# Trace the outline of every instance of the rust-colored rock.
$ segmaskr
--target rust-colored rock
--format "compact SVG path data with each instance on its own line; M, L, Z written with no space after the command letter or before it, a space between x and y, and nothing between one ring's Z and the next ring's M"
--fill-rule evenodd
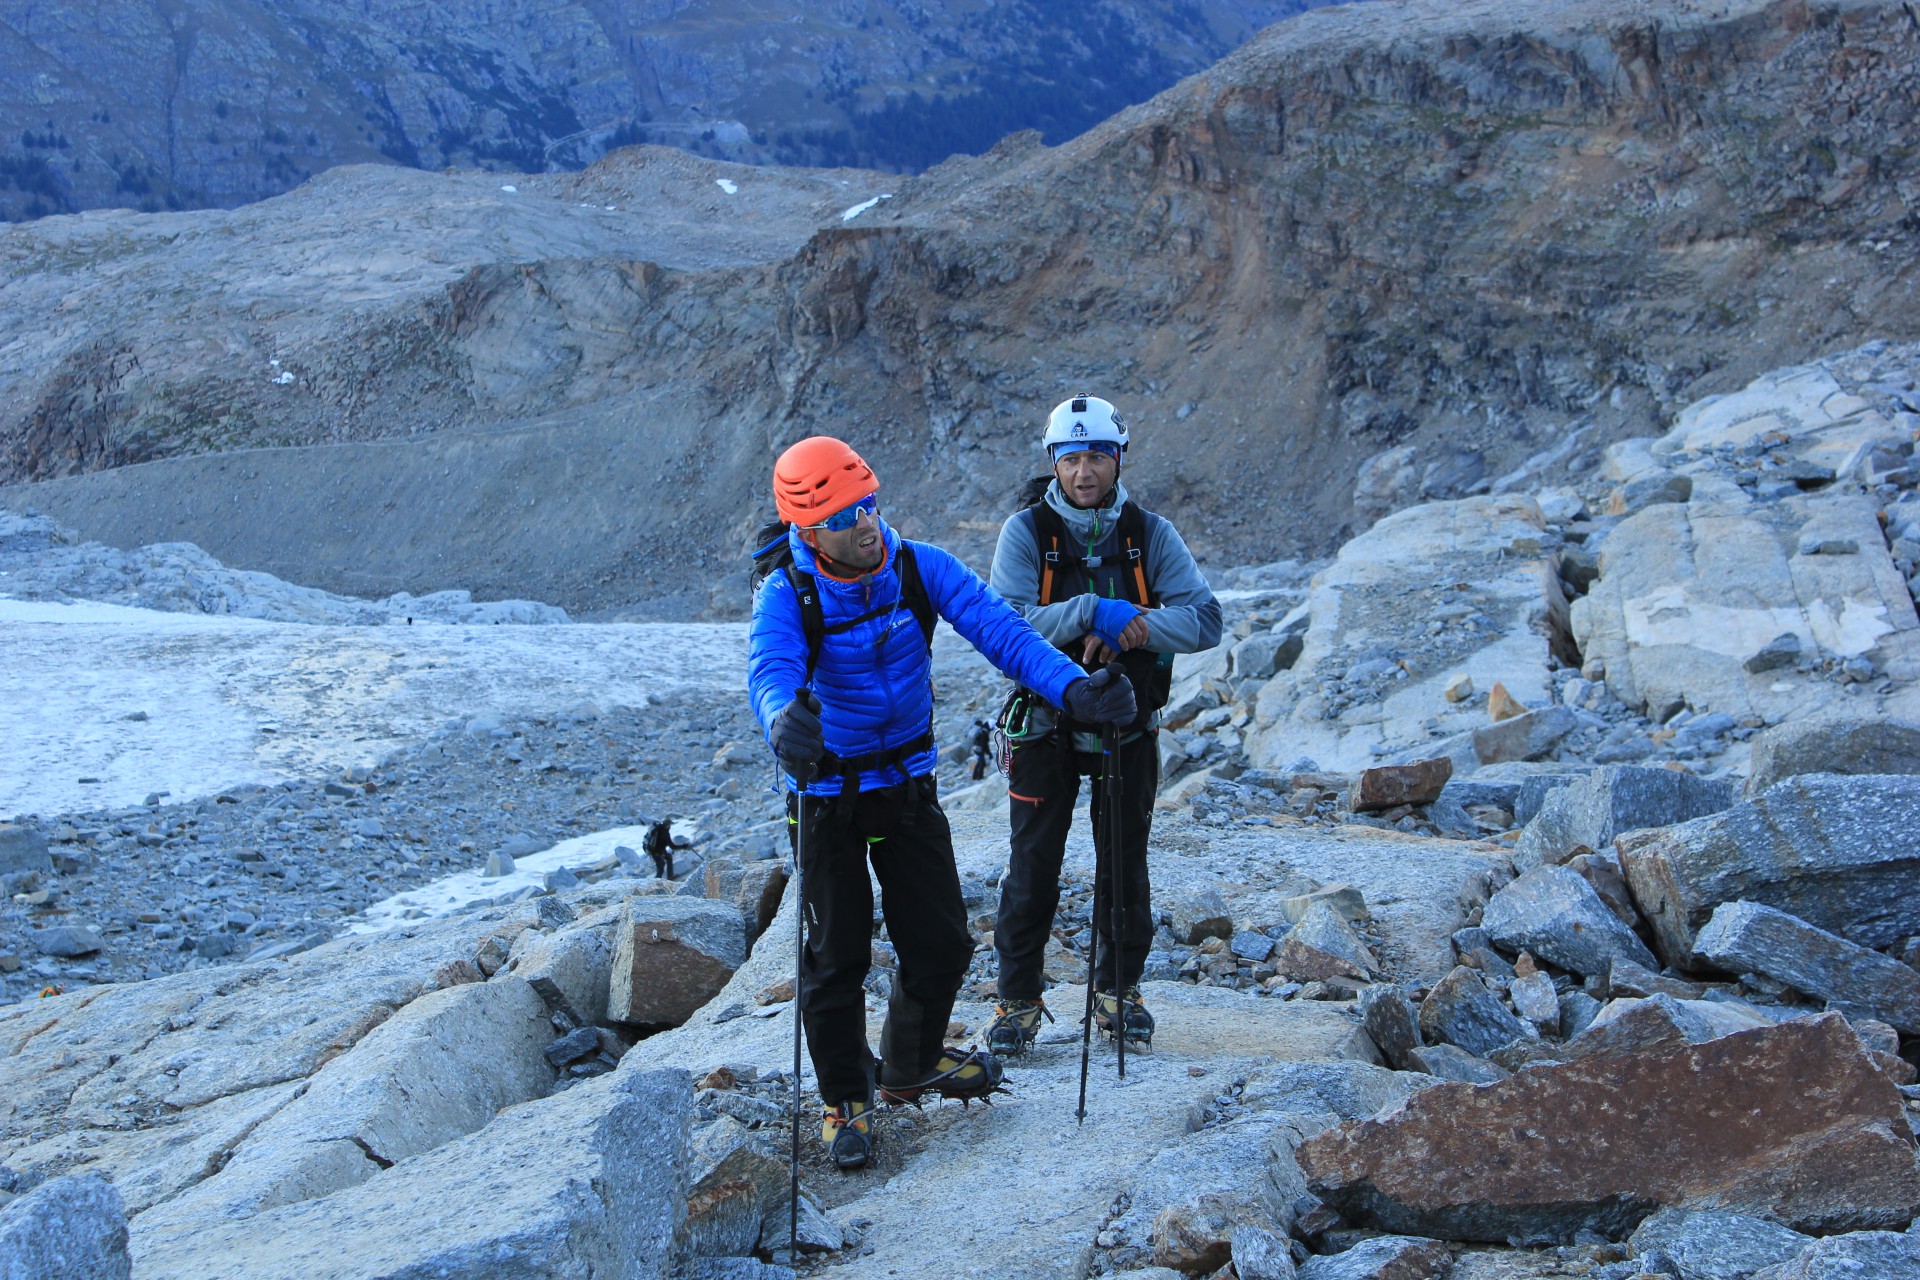
M1529 709L1512 696L1503 683L1496 682L1489 694L1488 703L1488 714L1491 721L1498 723L1523 714Z
M1489 1086L1439 1085L1414 1095L1402 1110L1382 1120L1350 1122L1304 1143L1298 1157L1310 1190L1357 1222L1391 1231L1465 1240L1504 1241L1513 1236L1568 1238L1583 1228L1619 1236L1659 1206L1684 1204L1762 1216L1814 1233L1906 1226L1920 1207L1920 1177L1899 1094L1839 1015L1827 1015L1654 1053L1604 1055L1528 1070Z
M1390 809L1400 805L1427 805L1436 800L1452 773L1452 761L1447 756L1409 764L1380 766L1363 770L1353 790L1352 808L1356 812L1369 812Z

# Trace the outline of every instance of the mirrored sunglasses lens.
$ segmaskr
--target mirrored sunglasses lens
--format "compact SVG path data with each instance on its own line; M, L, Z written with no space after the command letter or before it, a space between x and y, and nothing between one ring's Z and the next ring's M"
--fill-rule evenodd
M843 532L854 528L862 516L877 513L877 499L871 496L835 513L823 522L823 526L830 531Z

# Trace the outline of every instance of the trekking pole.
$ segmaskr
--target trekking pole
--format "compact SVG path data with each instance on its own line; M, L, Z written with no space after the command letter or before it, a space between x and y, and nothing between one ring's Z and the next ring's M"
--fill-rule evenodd
M805 800L815 769L810 761L796 778L794 846L794 884L796 904L796 956L792 1066L793 1076L793 1112L790 1155L790 1187L789 1262L797 1264L799 1252L798 1237L798 1213L801 1107L802 1018L801 977L806 945L806 910L804 900L804 860L807 825ZM817 695L803 686L795 695L808 710L818 714L820 707Z
M1127 1031L1125 1019L1125 998L1120 971L1124 953L1121 947L1124 907L1123 871L1120 845L1122 825L1120 796L1122 780L1119 756L1122 726L1110 725L1105 728L1104 826L1107 830L1108 859L1110 871L1109 897L1116 1001L1115 1024L1119 1079L1125 1079Z
M1098 948L1098 909L1099 899L1098 876L1098 858L1096 849L1096 870L1093 901L1090 905L1090 922L1093 926L1087 961L1085 1009L1082 1026L1082 1039L1079 1084L1079 1098L1076 1113L1076 1123L1083 1123L1086 1115L1086 1097L1089 1069L1091 1034L1094 1011L1094 974Z

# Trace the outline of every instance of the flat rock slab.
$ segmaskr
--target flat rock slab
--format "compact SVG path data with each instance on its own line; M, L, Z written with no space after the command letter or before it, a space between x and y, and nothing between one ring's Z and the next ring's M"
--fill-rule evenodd
M1803 775L1779 783L1764 795L1720 814L1621 838L1618 846L1634 899L1654 931L1656 948L1666 963L1683 967L1691 962L1694 935L1720 903L1744 899L1769 905L1867 947L1889 946L1920 932L1920 846L1912 837L1912 814L1920 811L1920 777Z
M1731 973L1761 972L1807 994L1870 1010L1877 1018L1908 1034L1920 1034L1920 973L1893 958L1855 944L1779 910L1756 903L1737 902L1720 905L1694 943L1697 958Z
M1793 632L1805 648L1846 656L1877 650L1897 679L1911 679L1919 632L1912 597L1886 549L1874 500L1866 493L1833 491L1757 503L1725 481L1695 486L1689 502L1654 505L1629 516L1609 531L1600 557L1601 579L1569 609L1573 635L1584 657L1604 662L1607 685L1624 704L1638 708L1682 701L1696 710L1781 720L1804 714L1830 699L1813 678L1785 670L1748 671L1744 663L1784 633ZM1796 555L1804 530L1857 543L1857 555Z
M237 1142L218 1172L182 1195L138 1217L135 1229L143 1241L158 1234L195 1233L207 1219L237 1219L280 1205L325 1195L376 1176L382 1168L483 1128L501 1108L544 1095L555 1079L541 1052L550 1035L545 1004L528 984L514 977L488 983L463 985L432 992L416 1000L315 1074L302 1095Z
M909 1177L900 1177L859 1201L858 1213L874 1222L866 1237L876 1252L835 1269L850 1280L912 1274L928 1255L943 1257L943 1274L985 1280L1033 1280L1079 1274L1074 1268L1111 1207L1114 1192L1155 1153L1187 1139L1185 1109L1216 1091L1206 1081L1233 1077L1262 1061L1281 1059L1362 1059L1372 1055L1355 1023L1339 1007L1267 1000L1183 984L1149 983L1143 989L1159 1023L1152 1054L1129 1054L1126 1082L1116 1080L1112 1049L1096 1051L1084 1124L1074 1124L1079 1055L1077 1038L1067 1026L1055 1026L1007 1072L1014 1094L934 1134ZM1080 989L1057 988L1048 998L1060 1009L1079 1008ZM1206 1067L1207 1080L1196 1080L1187 1073L1194 1064ZM996 1179L981 1179L981 1167L1002 1171ZM968 1207L960 1219L952 1211L959 1203Z
M606 1077L509 1110L485 1128L331 1196L280 1207L239 1222L208 1222L199 1232L134 1250L142 1280L546 1280L598 1280L598 1276L664 1275L687 1195L685 1157L691 1113L691 1081L683 1071L659 1071Z
M1357 1222L1391 1231L1461 1240L1570 1237L1582 1228L1621 1235L1660 1206L1686 1204L1766 1217L1812 1233L1906 1225L1920 1206L1920 1177L1899 1091L1869 1060L1843 1018L1826 1015L1663 1052L1602 1057L1531 1069L1489 1086L1441 1085L1414 1095L1402 1110L1381 1120L1348 1123L1305 1143L1298 1154L1312 1190Z
M1532 498L1509 494L1421 504L1389 514L1341 548L1335 561L1313 577L1306 603L1307 625L1297 661L1265 684L1256 701L1255 728L1246 748L1255 763L1274 768L1303 754L1332 769L1359 769L1379 763L1372 748L1427 742L1429 725L1436 727L1440 738L1468 732L1485 721L1481 707L1448 701L1445 689L1462 672L1484 689L1501 680L1524 702L1535 705L1546 698L1548 650L1544 621L1566 609L1552 557L1545 549L1545 520ZM1397 665L1383 639L1405 634L1410 620L1457 605L1457 594L1425 587L1437 579L1470 586L1475 609L1491 625L1454 636L1457 646L1444 665L1412 671ZM1320 672L1353 672L1357 696L1348 707L1328 703ZM1470 747L1461 763L1474 765Z

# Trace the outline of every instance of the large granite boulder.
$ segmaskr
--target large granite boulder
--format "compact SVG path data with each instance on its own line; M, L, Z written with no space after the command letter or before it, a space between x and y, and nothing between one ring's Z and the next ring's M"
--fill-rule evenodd
M1388 516L1343 547L1334 563L1313 578L1306 603L1307 626L1299 658L1261 688L1247 751L1254 763L1276 768L1305 754L1329 769L1354 770L1379 764L1374 747L1418 749L1421 744L1455 742L1457 771L1478 767L1467 735L1487 722L1484 705L1448 702L1444 689L1461 672L1485 689L1502 682L1526 706L1549 703L1547 675L1550 637L1562 631L1566 607L1546 522L1530 497L1499 495L1424 504Z
M1811 996L1864 1010L1906 1034L1920 1034L1920 972L1882 953L1865 948L1772 907L1745 901L1721 904L1695 939L1696 959L1731 973L1762 973Z
M554 1072L541 1053L552 1037L546 1005L527 982L505 976L493 982L464 984L424 994L377 1027L349 1051L327 1063L309 1081L303 1093L245 1136L230 1152L217 1173L136 1219L142 1248L153 1248L160 1239L195 1234L208 1219L241 1220L277 1206L322 1196L368 1180L391 1165L483 1128L505 1107L543 1096L554 1084Z
M1605 766L1548 794L1537 813L1523 831L1514 854L1515 866L1525 869L1547 863L1563 863L1581 846L1598 851L1607 850L1615 837L1625 831L1671 825L1726 810L1734 801L1731 783L1659 767Z
M1746 1280L1762 1268L1791 1260L1810 1242L1810 1237L1765 1219L1720 1211L1671 1208L1659 1210L1640 1224L1627 1243L1635 1258L1658 1252L1677 1265L1684 1280Z
M1761 795L1783 778L1804 774L1879 775L1920 774L1920 722L1892 717L1848 715L1843 709L1828 711L1817 718L1791 721L1769 729L1753 739L1745 792L1750 797Z
M1872 1062L1843 1018L1827 1014L1659 1053L1602 1055L1560 1065L1540 1065L1489 1085L1443 1084L1413 1095L1399 1111L1319 1134L1300 1147L1299 1161L1313 1192L1360 1224L1390 1231L1460 1240L1504 1241L1512 1237L1566 1239L1582 1229L1622 1235L1659 1207L1688 1205L1764 1217L1810 1233L1906 1226L1920 1207L1920 1179L1900 1093Z
M1822 489L1818 481L1855 471L1876 447L1896 443L1897 429L1865 401L1845 393L1825 369L1776 370L1736 393L1689 405L1667 437L1652 444L1645 461L1690 479L1686 499L1649 505L1628 515L1608 533L1599 555L1599 580L1570 609L1571 629L1585 659L1603 664L1610 689L1627 706L1662 709L1678 705L1776 721L1802 716L1827 700L1819 674L1751 660L1789 632L1805 653L1868 658L1896 680L1893 703L1911 700L1904 689L1920 672L1920 618L1881 531L1876 500L1858 490ZM1772 473L1805 476L1811 492L1760 486L1722 463L1722 448L1776 455L1791 464ZM1868 693L1862 707L1879 704L1880 695Z
M1912 815L1920 809L1920 777L1805 775L1784 780L1762 796L1721 813L1671 827L1632 833L1616 841L1633 897L1654 932L1655 946L1665 963L1684 967L1692 962L1694 935L1720 903L1743 899L1772 906L1866 947L1885 947L1920 932L1920 841L1914 840Z
M616 929L608 1008L611 1019L632 1023L678 1025L720 991L747 955L746 925L740 909L730 902L693 898L633 898L623 904Z
M1615 960L1624 959L1655 969L1659 963L1630 928L1611 910L1588 881L1569 867L1539 866L1495 892L1485 908L1482 926L1494 942L1512 952L1526 951L1561 968L1583 975L1607 973Z
M126 1212L119 1192L95 1172L54 1178L0 1208L0 1280L129 1280L131 1273Z

